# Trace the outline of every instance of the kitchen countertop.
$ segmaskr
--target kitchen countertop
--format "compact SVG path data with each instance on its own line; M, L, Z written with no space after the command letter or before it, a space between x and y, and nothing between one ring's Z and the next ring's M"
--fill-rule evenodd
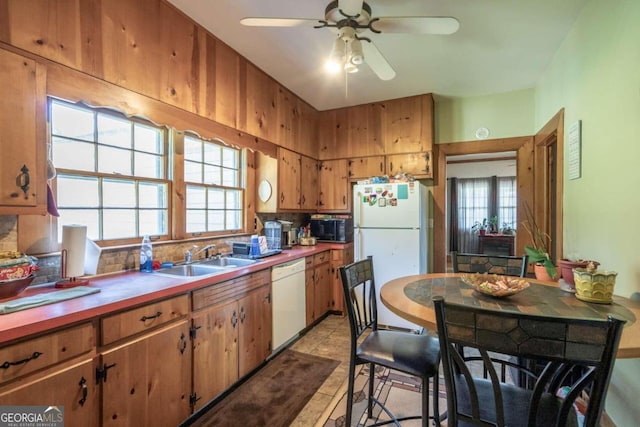
M125 272L89 278L90 282L88 286L99 288L101 292L93 294L8 314L0 315L0 345L25 337L95 318L160 299L164 299L187 293L193 290L269 268L276 265L332 249L344 249L353 244L319 243L314 246L298 246L285 250L280 254L260 259L256 263L249 266L234 268L227 272L211 276L200 276L182 277L151 273ZM24 297L41 293L55 291L55 282L27 288L19 297Z

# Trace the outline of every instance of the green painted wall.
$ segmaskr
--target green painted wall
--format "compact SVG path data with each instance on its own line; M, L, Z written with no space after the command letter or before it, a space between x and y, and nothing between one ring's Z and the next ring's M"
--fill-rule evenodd
M443 143L476 140L476 130L481 127L489 128L490 134L489 138L497 138L530 135L535 133L534 129L535 93L533 89L528 89L517 91L476 97L458 98L435 96L435 143Z
M615 293L624 296L640 291L640 227L633 223L640 211L640 166L640 4L639 0L591 0L585 7L537 86L535 92L535 128L539 129L561 108L565 107L565 157L568 128L578 120L582 120L582 178L569 181L565 163L564 192L564 254L599 260L601 268L618 271ZM640 360L618 360L607 399L607 411L619 427L638 425L640 418L640 406L636 403L640 392Z

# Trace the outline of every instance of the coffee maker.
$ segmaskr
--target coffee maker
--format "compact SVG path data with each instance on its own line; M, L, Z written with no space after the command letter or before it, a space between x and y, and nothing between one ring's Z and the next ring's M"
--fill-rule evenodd
M297 235L296 230L292 227L293 223L289 221L279 220L275 221L266 221L264 224L264 233L267 239L267 245L270 250L288 249L297 244Z
M298 244L297 239L297 234L296 230L293 226L293 222L280 220L278 222L281 224L282 230L281 229L282 237L281 239L283 248L289 249L293 246Z

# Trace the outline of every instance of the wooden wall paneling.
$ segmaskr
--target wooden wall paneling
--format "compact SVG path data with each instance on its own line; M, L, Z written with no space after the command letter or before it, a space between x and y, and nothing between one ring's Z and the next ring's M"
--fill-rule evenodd
M317 119L318 158L323 160L332 158L337 153L336 132L336 110L327 110L325 111L318 112Z
M346 108L335 109L335 120L334 124L335 128L335 140L334 151L330 153L330 158L336 159L337 158L344 158L348 157L349 149L349 136L350 132L349 127L349 111L351 107Z
M161 30L157 65L158 69L153 72L159 75L160 94L160 100L192 112L199 112L198 97L199 93L200 51L197 27L189 18L180 13L176 13L175 7L163 2L160 5L160 24Z
M215 114L214 119L221 123L234 128L238 128L238 123L240 99L240 87L243 87L240 72L240 55L224 43L209 35L207 39L215 43L215 73L210 75L215 77L214 84L215 88L213 100L213 104L215 107Z
M181 191L185 189L184 182L184 132L171 130L171 137L173 141L173 177L171 185L172 217L172 238L180 240L188 237L186 231L186 194Z
M246 176L244 184L245 189L244 196L244 210L246 214L244 217L244 230L249 233L255 233L255 223L257 200L257 172L256 152L245 149L242 152L242 157L245 161L246 169Z
M267 75L251 63L247 63L246 70L246 104L247 108L246 112L247 116L246 131L249 133L271 141L275 141L277 137L277 87L275 82Z
M315 159L317 159L319 155L318 142L318 122L317 118L318 114L316 110L308 104L300 99L296 97L299 114L297 124L297 131L294 133L297 139L296 146L299 147L299 152Z
M421 132L420 139L424 145L423 151L432 151L435 143L435 123L434 125L435 118L434 114L435 108L434 103L433 94L429 93L420 96L422 109Z
M293 94L281 85L277 85L277 101L276 105L277 115L277 125L275 142L279 145L289 149L299 151L298 140L296 133L297 128L294 123L299 117L299 113L296 100Z
M385 154L393 154L428 151L432 149L432 120L433 114L431 94L384 101L384 110L382 123ZM427 100L431 98L431 104Z
M15 46L37 54L63 64L78 68L81 66L82 50L80 24L80 1L51 1L45 2L38 0L3 0L1 8L6 12L6 21L4 17L0 25L6 29L8 34L4 35L2 40ZM8 35L8 39L4 38Z

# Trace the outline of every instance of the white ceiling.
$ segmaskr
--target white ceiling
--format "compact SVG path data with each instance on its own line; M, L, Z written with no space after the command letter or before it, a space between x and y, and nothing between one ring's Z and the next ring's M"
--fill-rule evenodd
M453 35L394 34L375 34L368 31L362 35L370 37L398 74L393 80L382 81L365 65L345 82L345 74L329 75L322 66L329 55L335 35L328 28L316 29L305 27L284 28L243 26L238 22L245 17L266 17L323 19L327 0L167 0L283 85L319 110L323 110L426 93L447 97L467 97L512 91L534 87L587 0L369 0L373 17L396 16L453 16L460 21L460 29Z

